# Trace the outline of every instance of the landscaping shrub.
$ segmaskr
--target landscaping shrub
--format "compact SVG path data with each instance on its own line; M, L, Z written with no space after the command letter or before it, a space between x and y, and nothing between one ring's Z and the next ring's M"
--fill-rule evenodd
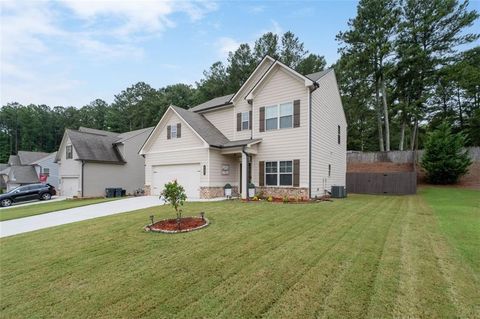
M464 148L466 141L465 136L460 133L452 134L450 127L447 123L443 123L434 131L428 134L425 144L425 150L421 162L422 167L426 170L427 182L434 184L452 184L457 182L459 178L468 172L468 168L472 162L467 152Z

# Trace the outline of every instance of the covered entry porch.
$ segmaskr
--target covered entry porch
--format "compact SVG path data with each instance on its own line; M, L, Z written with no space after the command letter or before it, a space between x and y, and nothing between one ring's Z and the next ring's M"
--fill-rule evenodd
M252 163L255 156L258 152L257 146L261 141L261 139L253 139L251 140L233 141L228 143L221 149L220 154L231 159L232 158L239 162L238 168L238 190L241 198L244 199L248 198L248 186L252 179Z

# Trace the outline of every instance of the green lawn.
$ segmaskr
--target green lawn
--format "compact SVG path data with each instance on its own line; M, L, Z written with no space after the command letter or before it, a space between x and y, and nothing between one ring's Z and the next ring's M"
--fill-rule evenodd
M103 202L117 199L119 198L97 198L93 199L70 199L59 201L51 201L53 202L45 201L40 204L30 205L26 205L19 204L19 206L13 208L5 209L0 208L0 221L8 220L25 217L42 214L50 212L83 206L100 203Z
M377 196L351 195L348 199L307 205L227 202L191 203L184 206L184 215L205 211L212 224L203 230L185 234L170 235L142 232L152 213L158 218L174 216L172 208L164 206L82 222L1 239L0 272L1 302L0 317L45 318L91 317L96 318L310 318L321 317L348 318L454 318L480 318L479 270L471 264L479 264L478 251L472 253L466 242L458 237L470 223L456 222L443 227L450 217L436 208L436 197L449 195L435 189L426 189L416 196ZM455 219L468 218L468 212L474 211L478 221L478 201L463 202L462 196L451 196L449 203L465 206L465 214L456 214Z

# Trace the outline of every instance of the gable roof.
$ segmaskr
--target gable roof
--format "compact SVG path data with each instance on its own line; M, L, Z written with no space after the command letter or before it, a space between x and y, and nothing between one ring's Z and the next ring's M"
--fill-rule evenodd
M118 139L115 143L117 144L122 143L132 138L141 134L146 133L150 134L153 131L154 127L149 127L147 128L141 129L133 131L122 133L117 136Z
M18 155L10 155L8 161L8 163L10 166L21 165L20 159Z
M11 166L0 172L0 175L8 175L8 182L16 183L21 184L38 183L39 181L36 171L34 167L30 165L24 166Z
M100 135L96 133L85 132L75 130L67 129L66 132L77 154L79 160L88 161L96 161L114 163L120 164L125 162L113 144L118 140L117 135Z
M42 152L36 152L22 151L18 151L18 155L21 165L28 165L33 163L38 160L50 155L50 153Z
M223 96L214 98L210 100L189 109L192 110L190 111L197 112L202 111L222 106L230 105L232 104L231 100L234 95L235 94L230 94Z
M207 143L212 146L219 147L229 141L215 126L202 115L176 106L170 106L180 117L184 119L191 128Z
M88 133L102 135L113 136L117 136L121 134L119 133L113 132L96 129L80 126L78 130L78 131Z
M330 69L327 69L317 72L306 75L304 76L316 82L317 81L325 75L330 72L333 71L333 68L328 68Z

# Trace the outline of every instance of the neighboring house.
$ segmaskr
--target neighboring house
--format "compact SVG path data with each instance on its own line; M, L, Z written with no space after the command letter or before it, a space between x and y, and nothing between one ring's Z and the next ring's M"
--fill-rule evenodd
M145 192L158 196L166 182L175 179L183 185L189 198L207 198L223 196L223 186L227 183L231 184L236 192L240 191L243 198L247 197L247 182L255 183L256 191L266 195L311 197L324 195L334 185L345 186L346 166L346 139L347 125L335 76L332 69L308 75L302 75L267 55L261 62L239 90L234 94L216 98L187 110L173 106L168 109L140 151L145 158Z
M0 176L0 191L5 191L6 189L6 184L3 177ZM0 163L0 172L1 172L7 168L9 167L9 165L5 163Z
M153 128L148 128L120 134L116 133L81 127L77 130L66 129L62 141L56 156L56 161L60 166L59 174L60 178L60 194L69 197L92 197L105 196L105 188L124 188L128 194L132 194L136 189L143 188L144 182L144 158L137 153Z
M34 152L24 151L19 151L17 155L10 155L7 167L0 171L1 177L6 186L7 191L22 185L42 182L51 184L56 187L58 186L58 165L54 163L55 153Z

